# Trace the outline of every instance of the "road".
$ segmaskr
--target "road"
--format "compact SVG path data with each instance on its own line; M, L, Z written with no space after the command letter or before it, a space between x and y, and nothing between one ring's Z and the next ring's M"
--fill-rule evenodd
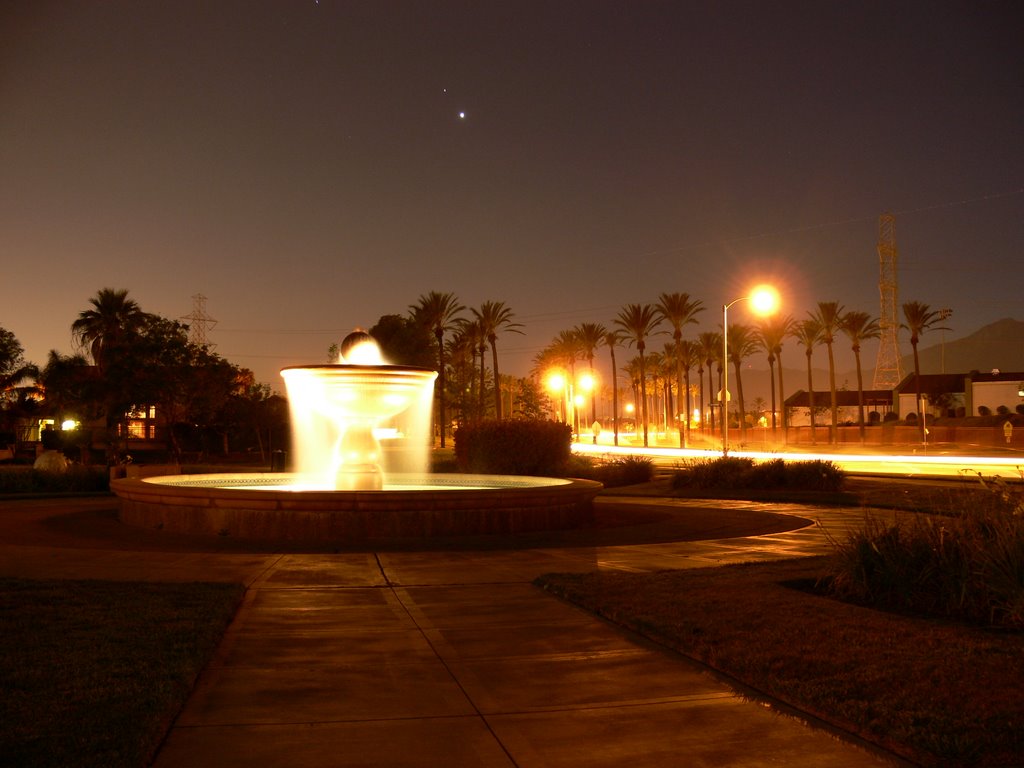
M914 449L910 446L899 446L905 453L856 453L858 447L831 452L826 448L818 452L798 451L764 451L730 450L729 456L748 457L758 461L779 458L796 461L817 459L831 461L850 474L908 477L953 478L1000 477L1008 481L1022 481L1024 477L1024 455L1016 454L992 455L976 455L944 448ZM572 445L573 453L604 457L627 456L645 456L651 458L657 467L672 468L693 460L721 457L721 451L659 447L645 448L641 446L580 442Z

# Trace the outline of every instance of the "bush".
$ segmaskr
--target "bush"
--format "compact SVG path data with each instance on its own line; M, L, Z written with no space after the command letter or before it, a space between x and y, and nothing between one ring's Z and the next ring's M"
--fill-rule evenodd
M650 458L629 456L614 458L606 462L598 463L588 457L573 456L566 472L567 476L593 480L600 482L606 487L617 487L650 482L654 474L654 463Z
M734 489L738 488L766 490L785 488L800 490L833 492L841 490L846 474L833 463L822 460L785 462L781 459L774 459L757 464L752 459L735 457L723 457L719 459L694 461L673 477L673 488L722 489Z
M982 504L975 501L944 516L917 515L888 524L869 519L862 530L852 533L845 542L837 543L828 583L830 591L838 598L881 608L914 612L1018 630L1024 627L1024 494L997 481Z
M562 476L571 456L571 427L555 421L517 420L488 421L461 427L455 432L455 454L461 471L473 473Z
M109 491L109 473L106 467L87 467L79 465L70 465L66 472L51 472L38 470L28 467L11 467L0 470L0 494L55 493L84 493Z

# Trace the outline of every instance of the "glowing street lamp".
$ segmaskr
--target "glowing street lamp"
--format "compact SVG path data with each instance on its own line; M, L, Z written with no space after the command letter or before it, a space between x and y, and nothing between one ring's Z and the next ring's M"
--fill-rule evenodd
M728 388L728 368L729 364L728 347L728 309L738 302L749 300L755 313L762 316L773 314L778 308L780 301L778 292L772 287L768 285L759 285L748 295L737 298L730 302L723 304L723 371L721 396L722 404L722 452L725 457L728 452L728 431L729 427L728 410L729 393ZM744 414L740 414L741 420Z

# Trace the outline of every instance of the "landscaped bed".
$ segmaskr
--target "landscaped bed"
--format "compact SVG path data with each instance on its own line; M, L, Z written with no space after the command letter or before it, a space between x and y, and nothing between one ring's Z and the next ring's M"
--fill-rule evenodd
M647 574L623 573L552 574L539 578L536 584L599 615L702 662L744 684L925 765L1021 765L1024 758L1024 634L989 630L956 622L895 614L842 602L807 589L829 572L827 558L807 558L799 560Z
M196 677L209 659L239 605L244 589L241 585L217 583L166 584L89 581L38 581L0 578L0 713L0 763L27 768L33 766L143 766L149 764L170 725L189 694Z

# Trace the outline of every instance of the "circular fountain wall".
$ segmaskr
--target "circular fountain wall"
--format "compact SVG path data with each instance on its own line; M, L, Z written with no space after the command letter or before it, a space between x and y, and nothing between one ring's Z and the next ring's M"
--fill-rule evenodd
M475 475L391 475L383 490L353 491L303 490L297 476L286 473L187 475L112 480L111 488L120 497L120 520L128 524L184 534L215 535L264 540L359 541L371 539L489 534L511 534L582 527L592 523L592 500L602 486L593 481L513 476Z
M343 340L338 364L288 367L281 371L288 389L297 473L191 475L112 480L111 488L120 498L120 519L125 523L180 533L277 540L352 541L382 538L521 533L579 527L592 521L592 500L602 485L590 481L511 476L471 475L432 475L425 473L431 436L430 417L435 370L384 364L378 346L366 332L355 331ZM377 432L398 416L404 455L415 454L417 471L396 473L386 466L388 452L383 451Z

